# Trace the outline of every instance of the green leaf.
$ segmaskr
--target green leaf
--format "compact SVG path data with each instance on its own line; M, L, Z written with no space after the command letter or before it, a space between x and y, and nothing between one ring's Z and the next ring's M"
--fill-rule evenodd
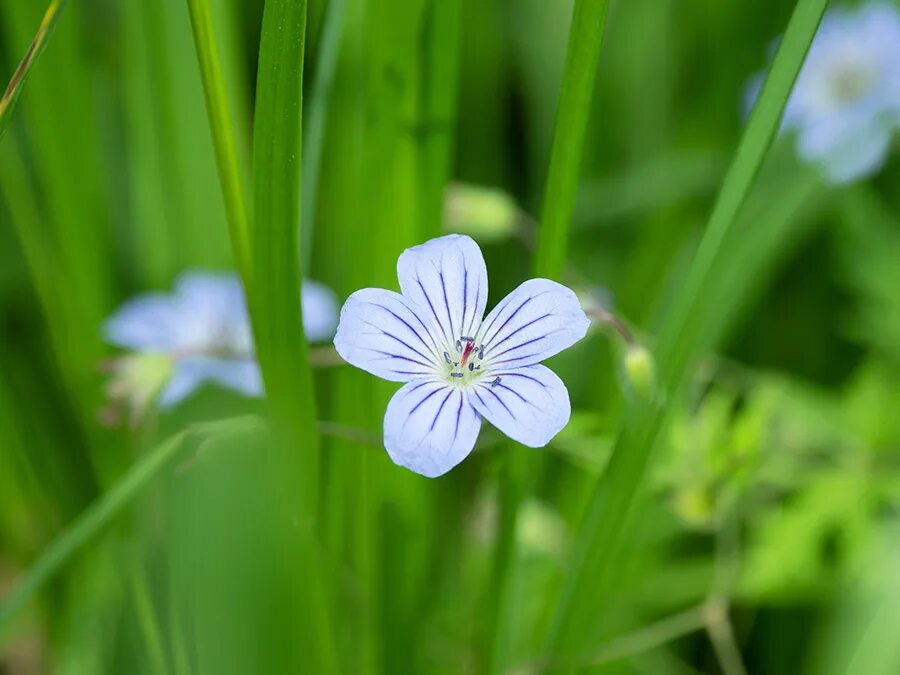
M233 252L237 267L246 286L251 284L251 258L248 215L237 154L232 123L225 90L225 86L213 29L209 0L187 0L190 13L195 45L199 62L210 126L212 133L220 182L225 201L226 214L228 219Z
M533 271L538 276L560 279L566 258L569 231L574 205L591 101L593 94L602 37L608 6L608 0L576 0L572 18L565 68L556 117L554 137L545 191Z
M305 515L313 516L317 503L318 447L314 393L303 328L300 293L301 277L298 254L301 156L302 84L306 15L306 3L287 0L268 0L265 5L260 46L255 114L253 161L253 222L251 237L253 279L249 295L257 355L260 362L271 412L278 432L282 434L290 447L285 448L288 464L297 471Z
M739 304L757 270L778 247L767 246L745 261L742 246L732 245L723 251L723 245L733 235L737 217L774 137L787 99L826 6L828 0L799 0L774 60L772 68L737 149L687 277L661 329L656 354L664 395L675 396L689 371L689 365L723 333L723 325L709 319L720 305L723 279L728 282L729 303ZM632 401L625 411L623 428L607 472L600 478L572 554L573 558L546 646L551 653L564 653L583 647L591 632L596 629L598 617L619 574L628 563L629 539L636 503L646 485L645 479L654 449L666 425L668 410L657 402ZM789 222L792 210L783 212ZM775 225L787 224L779 218Z

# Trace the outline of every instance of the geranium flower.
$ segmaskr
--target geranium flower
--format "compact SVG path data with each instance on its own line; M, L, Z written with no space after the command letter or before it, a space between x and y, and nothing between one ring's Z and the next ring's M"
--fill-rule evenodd
M134 380L134 372L143 373L140 400L145 406L152 397L147 391L151 382L161 386L160 407L176 405L206 381L214 382L249 396L260 396L263 392L263 383L255 357L252 334L243 289L238 277L232 273L188 272L179 277L173 294L147 293L125 303L103 326L103 337L109 343L137 353L113 361L115 391L111 391L114 397L122 398L121 386ZM304 330L309 341L320 341L332 337L337 316L337 300L332 292L317 282L303 281L302 292ZM153 376L146 367L134 369L134 361L157 364L162 377Z
M462 461L474 447L483 417L515 441L531 447L543 447L568 423L571 407L565 385L550 369L538 364L582 339L590 323L572 290L547 279L529 279L506 297L483 319L488 293L487 271L479 246L468 236L448 235L404 251L398 262L398 277L402 294L382 289L363 289L352 294L343 306L334 343L339 354L349 363L387 380L407 383L389 401L384 420L384 446L395 463L428 477L441 476Z
M900 12L891 4L875 1L854 9L834 9L827 12L817 32L787 103L782 123L783 131L797 131L797 155L805 162L819 165L830 182L840 184L871 175L882 167L889 150L893 134L900 122ZM763 79L758 75L748 86L748 102L755 101Z

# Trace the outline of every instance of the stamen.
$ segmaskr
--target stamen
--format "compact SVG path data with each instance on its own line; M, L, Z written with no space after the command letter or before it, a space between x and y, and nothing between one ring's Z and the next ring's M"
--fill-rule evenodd
M453 363L448 352L444 351L443 355L447 364L452 364Z
M492 388L494 386L495 386L499 385L501 381L501 377L499 376L497 376L491 383Z
M451 377L458 378L462 378L464 374L461 372L451 372L450 375Z

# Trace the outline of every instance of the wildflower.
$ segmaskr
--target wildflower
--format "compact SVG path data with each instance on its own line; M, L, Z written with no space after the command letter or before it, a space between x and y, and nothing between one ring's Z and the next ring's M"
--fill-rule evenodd
M856 10L835 9L827 12L814 39L785 109L782 130L797 132L797 152L802 161L819 165L830 182L840 184L870 175L881 169L889 149L892 135L900 121L900 11L886 2L868 2ZM762 80L755 78L749 86L749 96L754 99Z
M590 324L572 290L552 281L537 278L525 282L499 303L483 321L488 289L487 270L479 247L470 237L450 234L405 251L398 260L398 277L402 293L370 288L354 292L343 306L334 345L346 361L384 379L405 383L389 402L384 419L384 446L394 462L428 477L441 476L463 460L473 449L483 417L514 440L531 447L543 447L568 423L570 412L568 393L560 378L539 363L583 338Z
M252 335L242 285L235 274L191 272L180 276L173 294L148 293L126 302L103 326L103 336L108 343L154 358L122 357L114 361L111 369L115 375L110 394L115 399L130 400L136 394L142 407L158 393L161 407L170 407L180 402L206 381L214 382L249 396L262 396L263 385L258 365L255 359ZM302 288L304 330L311 341L326 339L333 334L337 304L330 290L314 282L304 280ZM140 391L132 391L136 382Z

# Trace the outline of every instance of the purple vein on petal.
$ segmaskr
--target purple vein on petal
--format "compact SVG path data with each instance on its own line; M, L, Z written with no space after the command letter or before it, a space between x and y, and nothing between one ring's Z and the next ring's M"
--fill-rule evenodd
M450 339L446 334L446 330L439 318L431 300L422 283L417 273L416 281L419 286L434 317L438 327L440 327L444 338L450 340Z
M435 414L432 422L429 428L429 431L433 431L439 417L447 401L453 393L452 388L447 392L447 396L444 398Z
M417 330L413 327L401 317L389 308L373 302L373 306L378 307L389 313L408 328L422 343L425 348L429 350L429 347ZM410 312L419 322L431 339L435 350L437 350L437 346L433 338L427 328L413 312Z
M507 412L513 420L517 419L513 412L509 408L506 404L493 390L488 388L484 388L487 392L494 396L501 405Z
M492 351L522 331L538 322L553 316L549 313L548 313L526 323L510 332L508 335L498 342L491 345L485 353L486 358ZM498 329L498 336L500 331Z
M460 401L457 412L456 417L455 428L454 433L453 442L454 444L457 439L462 410L464 403L464 396L462 392L463 391L459 391Z
M382 329L381 327L366 321L364 323L379 331L382 334L390 338L406 347L433 365L437 365L433 355L431 356L424 354L400 338ZM364 333L364 335L372 335L369 333Z

